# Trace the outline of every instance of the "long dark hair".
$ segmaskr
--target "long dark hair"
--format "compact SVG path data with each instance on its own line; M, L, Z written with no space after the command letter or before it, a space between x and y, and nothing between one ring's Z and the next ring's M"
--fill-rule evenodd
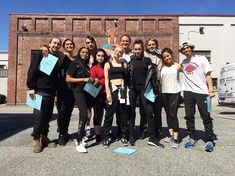
M87 66L89 62L90 54L90 53L89 49L85 47L81 47L78 51L77 53L76 60L81 62L85 64L83 65ZM88 57L85 61L84 63L82 59L81 58L81 57L80 53L82 49L87 49L88 51Z
M103 52L104 56L104 61L99 65L103 68L104 68L104 64L108 61L108 56L104 49L100 48L99 48L95 51L94 58L94 63L91 65L93 66L98 64L98 62L96 58L98 56L96 56L98 52Z
M87 34L86 39L88 39L93 43L95 44L95 49L96 51L97 47L96 41L94 37L90 35L88 35Z
M164 48L161 52L161 57L163 58L163 54L166 52L170 54L172 57L172 58L174 62L173 55L173 51L169 48L165 47L167 48ZM164 60L165 59L162 59L163 64L165 65L166 64Z

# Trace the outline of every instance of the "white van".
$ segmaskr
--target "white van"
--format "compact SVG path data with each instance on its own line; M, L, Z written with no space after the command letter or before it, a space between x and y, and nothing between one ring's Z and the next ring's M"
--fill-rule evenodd
M230 63L225 65L221 68L219 83L218 90L218 101L219 105L235 105L235 63Z

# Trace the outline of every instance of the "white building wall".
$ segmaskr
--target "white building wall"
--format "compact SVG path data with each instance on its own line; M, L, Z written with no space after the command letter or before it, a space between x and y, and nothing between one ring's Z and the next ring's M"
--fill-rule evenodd
M179 19L179 32L180 30L179 38L179 42L181 45L184 41L188 41L195 45L195 50L211 50L211 62L213 70L212 77L215 78L219 78L220 70L221 66L226 64L228 62L235 62L235 16L180 16ZM204 27L204 34L199 34L199 27ZM184 55L180 54L180 63L184 59Z
M8 78L6 77L0 77L0 94L3 94L7 96L7 82ZM0 51L0 65L5 65L5 68L8 69L8 51Z

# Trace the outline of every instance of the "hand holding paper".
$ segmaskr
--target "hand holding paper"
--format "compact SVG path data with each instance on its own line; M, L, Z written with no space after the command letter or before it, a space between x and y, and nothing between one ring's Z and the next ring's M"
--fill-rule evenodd
M36 96L32 99L29 94L28 92L26 99L26 104L38 110L42 109L41 108L42 100L42 96L37 94L34 95Z
M39 66L39 70L40 70L48 75L50 75L58 60L58 58L50 54L46 57L43 57L41 61Z

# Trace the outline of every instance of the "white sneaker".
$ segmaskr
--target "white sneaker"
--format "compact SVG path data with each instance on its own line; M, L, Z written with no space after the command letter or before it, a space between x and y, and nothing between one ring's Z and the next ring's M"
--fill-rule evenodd
M80 143L77 147L76 145L76 150L80 153L87 153L88 152L83 143Z
M173 141L173 137L171 136L169 136L165 138L164 142L167 143L171 143Z
M179 148L179 144L177 142L173 142L172 144L172 148L177 149Z

